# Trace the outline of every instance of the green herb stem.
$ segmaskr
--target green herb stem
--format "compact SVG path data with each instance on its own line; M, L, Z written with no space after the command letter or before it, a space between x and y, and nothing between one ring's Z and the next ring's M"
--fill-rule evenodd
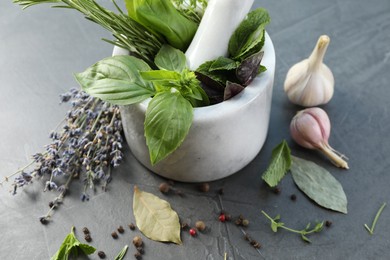
M128 245L125 245L124 247L115 258L115 260L122 260L126 254L128 249Z
M374 230L377 222L383 210L386 206L386 202L384 202L377 212L372 224L371 228L366 224L364 224L364 226L368 231L372 236L374 234Z

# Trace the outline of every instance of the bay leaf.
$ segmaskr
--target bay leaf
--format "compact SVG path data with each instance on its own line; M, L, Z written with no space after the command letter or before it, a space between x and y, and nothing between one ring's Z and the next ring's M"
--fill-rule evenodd
M296 184L305 194L319 205L325 208L347 214L347 199L341 184L324 168L312 162L293 156L292 159L291 171L293 179Z
M179 218L176 212L173 210L168 202L159 198L151 193L141 191L135 185L134 189L133 206L133 211L137 226L142 233L147 237L155 241L168 242L172 242L177 244L181 244L180 233L180 225Z

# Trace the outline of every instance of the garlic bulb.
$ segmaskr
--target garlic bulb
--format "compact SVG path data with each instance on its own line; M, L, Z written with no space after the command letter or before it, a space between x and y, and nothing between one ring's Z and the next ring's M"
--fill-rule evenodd
M290 130L292 138L300 145L306 148L311 149L317 149L324 153L335 165L342 168L349 169L347 162L342 158L346 157L335 150L328 144L328 140L330 135L331 126L329 118L326 112L320 108L316 107L312 107L298 112L294 117L291 122L290 126Z
M231 36L236 29L251 9L254 0L209 0L208 4L198 29L190 45L185 54L187 59L188 66L191 70L195 70L206 61L213 60L221 56L227 56L228 52L228 44Z
M323 59L330 41L330 38L326 35L320 36L314 49L309 58L301 61L290 68L287 74L284 84L284 91L286 92L289 99L292 103L306 107L316 106L328 103L332 97L334 92L334 78L330 69L323 63Z

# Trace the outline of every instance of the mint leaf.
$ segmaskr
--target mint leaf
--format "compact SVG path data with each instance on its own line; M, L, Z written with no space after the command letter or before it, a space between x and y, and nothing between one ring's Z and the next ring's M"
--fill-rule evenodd
M179 92L173 89L170 91L160 92L154 96L150 102L146 111L145 126L145 132L146 142L149 149L150 158L153 165L165 158L179 147L188 133L192 122L193 114L193 109L190 102L183 97Z
M186 58L185 54L181 51L172 47L172 46L168 45L164 44L166 45L163 45L158 53L155 58L155 63L158 68L162 70L181 72L186 68Z
M262 176L262 179L271 187L275 187L279 182L285 175L291 166L291 152L286 141L284 139L280 144L273 149L272 154L272 158L270 163L267 169Z
M84 255L89 255L94 253L96 249L95 248L91 246L86 244L82 244L75 236L74 232L74 228L73 226L71 232L67 235L56 254L50 259L53 260L60 260L67 259L71 256L78 256L80 252L86 254Z
M224 57L220 57L213 61L212 62L210 68L209 66L209 71L222 70L232 70L237 68L239 64L239 63L229 58Z
M115 104L123 105L137 103L155 94L154 85L150 82L145 82L140 76L139 71L149 71L150 67L143 61L134 57L125 55L106 58L93 65L83 72L75 75L76 79L84 91L93 96L109 102Z
M250 12L244 20L240 24L231 37L229 43L228 49L230 57L234 59L244 59L249 55L245 55L255 48L257 52L262 48L264 35L264 30L266 25L270 22L270 18L267 10L262 8L258 8ZM250 55L254 53L248 54Z
M254 79L258 74L260 68L260 64L264 54L263 50L259 52L254 54L243 60L236 70L236 76L240 83L244 85L244 86L248 86Z

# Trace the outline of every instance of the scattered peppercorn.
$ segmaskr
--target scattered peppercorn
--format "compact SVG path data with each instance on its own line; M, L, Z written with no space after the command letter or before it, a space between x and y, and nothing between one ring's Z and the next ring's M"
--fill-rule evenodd
M144 254L144 250L143 247L137 247L136 249L140 254Z
M325 222L325 226L328 227L330 227L332 224L332 222L328 220Z
M86 227L85 226L82 230L83 233L86 234L90 234L90 232L88 228Z
M123 226L119 226L117 229L118 232L122 234L122 232L123 234L125 230L124 230Z
M106 258L106 254L102 251L100 251L99 250L98 255L101 259L105 259Z
M297 197L295 194L292 194L290 197L290 198L292 201L296 201Z
M203 184L199 185L199 190L202 192L208 192L210 189L210 185L207 183L201 183Z
M226 220L226 215L224 214L220 214L218 218L220 222L225 222Z
M181 225L181 229L183 230L187 230L189 227L189 225L185 222L184 221Z
M137 236L136 235L133 239L132 244L133 242L133 244L136 248L141 247L143 246L143 242L141 237Z
M112 238L117 239L118 237L118 235L115 231L111 233Z
M89 235L91 234L86 234L84 238L87 242L91 242L92 240L91 236Z
M131 223L127 226L129 226L130 230L134 231L136 227L135 226L133 223Z
M48 224L48 218L44 216L45 217L40 217L39 220L41 223L41 224L45 225Z
M257 249L261 248L261 244L255 240L252 240L251 243L252 246Z
M160 192L164 193L168 193L170 191L171 187L168 183L164 182L160 184L159 187Z
M206 227L205 223L202 221L197 221L195 224L195 226L198 231L204 231Z
M248 219L244 219L243 218L242 223L241 225L245 227L247 227L249 224L249 220Z
M134 255L135 259L140 260L142 259L142 257L141 253L137 251Z
M195 229L193 228L192 227L189 231L190 235L194 237L195 235L196 237L197 233Z
M273 191L275 194L280 194L281 193L281 189L279 187L275 187Z
M224 195L224 189L222 188L221 187L218 191L219 196L220 195Z
M52 201L50 201L49 204L49 208L52 208L54 206L54 202Z

